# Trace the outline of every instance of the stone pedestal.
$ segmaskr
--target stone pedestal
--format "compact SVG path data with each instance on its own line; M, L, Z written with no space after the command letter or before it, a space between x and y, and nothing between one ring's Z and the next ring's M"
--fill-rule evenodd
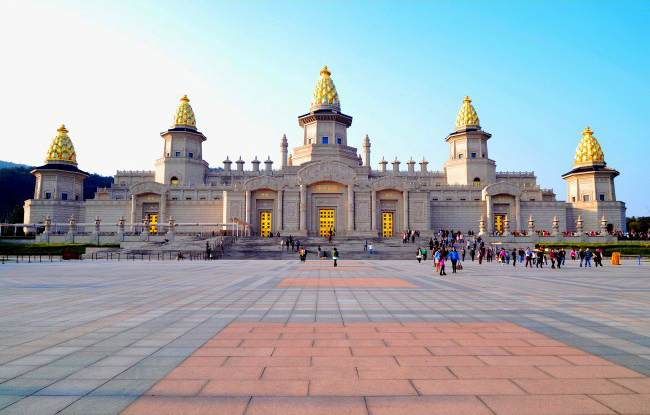
M142 232L140 235L140 241L148 241L149 239L149 223L150 223L149 219L144 219L144 227Z

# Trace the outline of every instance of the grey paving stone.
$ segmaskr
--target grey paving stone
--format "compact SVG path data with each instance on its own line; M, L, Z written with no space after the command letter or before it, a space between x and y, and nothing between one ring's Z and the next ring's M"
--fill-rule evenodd
M84 396L56 414L59 415L117 415L137 398L136 396Z
M55 414L79 398L78 396L29 396L8 406L0 411L0 415L24 415L28 414L49 415L53 415Z

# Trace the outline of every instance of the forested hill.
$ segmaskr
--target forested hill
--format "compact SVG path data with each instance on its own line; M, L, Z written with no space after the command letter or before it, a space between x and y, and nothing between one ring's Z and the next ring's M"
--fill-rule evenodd
M19 223L23 223L23 209L24 201L28 199L33 198L35 186L35 176L30 173L32 167L29 167L12 163L0 161L0 222ZM98 187L109 187L113 181L113 177L101 176L96 174L92 174L84 180L84 198L89 199L94 197L95 192ZM2 167L7 165L13 167Z

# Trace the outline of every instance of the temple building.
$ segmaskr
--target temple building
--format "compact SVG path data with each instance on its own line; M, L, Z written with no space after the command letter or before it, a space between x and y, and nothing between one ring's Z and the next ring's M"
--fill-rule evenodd
M449 147L449 156L441 171L430 170L425 158L418 162L408 159L405 170L398 159L389 162L382 158L377 171L371 167L371 139L366 135L361 144L361 152L348 141L347 131L354 118L343 113L340 99L328 68L324 67L315 88L309 111L297 118L303 131L301 142L290 152L286 135L280 139L280 165L274 169L273 160L252 160L249 170L241 158L233 161L227 156L221 168L211 168L203 156L203 146L208 138L198 130L195 114L187 96L182 97L171 127L161 134L161 153L152 171L117 171L111 188L99 188L93 199L83 200L83 181L89 174L77 168L77 157L66 127L61 126L48 151L45 164L31 171L36 177L34 198L25 202L25 223L66 222L73 216L77 222L91 223L96 217L112 225L121 217L129 224L146 223L154 234L164 227L171 215L176 222L215 224L237 221L246 223L253 234L325 235L333 228L338 235L391 237L408 228L422 231L444 229L479 231L479 219L484 218L487 233L503 232L506 220L511 231L525 232L530 219L534 220L537 230L551 230L555 219L561 231L574 232L579 215L585 231L600 231L604 215L610 228L625 230L625 203L616 200L614 178L620 173L606 166L602 149L590 128L586 128L578 145L572 170L562 176L568 183L567 201L558 201L552 189L541 189L533 172L498 172L488 150L491 134L482 129L477 113L468 96L463 100L453 130L445 139Z

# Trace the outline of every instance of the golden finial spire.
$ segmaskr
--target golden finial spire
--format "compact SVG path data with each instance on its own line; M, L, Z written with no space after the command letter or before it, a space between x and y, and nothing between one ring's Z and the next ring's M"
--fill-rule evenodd
M70 137L68 135L68 131L63 123L57 130L58 134L54 138L51 143L46 156L46 163L53 162L64 162L76 165L77 164L76 157L76 153Z
M174 125L183 125L187 126L196 127L195 115L192 108L189 103L189 99L186 94L181 98L181 102L175 114L174 121Z
M335 107L340 109L340 103L337 91L333 81L331 78L331 73L325 65L320 72L320 78L315 88L311 104L311 108L318 107Z
M458 113L457 117L456 124L457 129L468 127L480 127L479 119L477 114L474 108L471 104L471 100L467 95L463 101L461 108Z
M574 162L574 167L594 164L605 164L604 159L604 154L600 145L596 138L593 135L593 131L587 126L583 132L582 137L577 147Z

